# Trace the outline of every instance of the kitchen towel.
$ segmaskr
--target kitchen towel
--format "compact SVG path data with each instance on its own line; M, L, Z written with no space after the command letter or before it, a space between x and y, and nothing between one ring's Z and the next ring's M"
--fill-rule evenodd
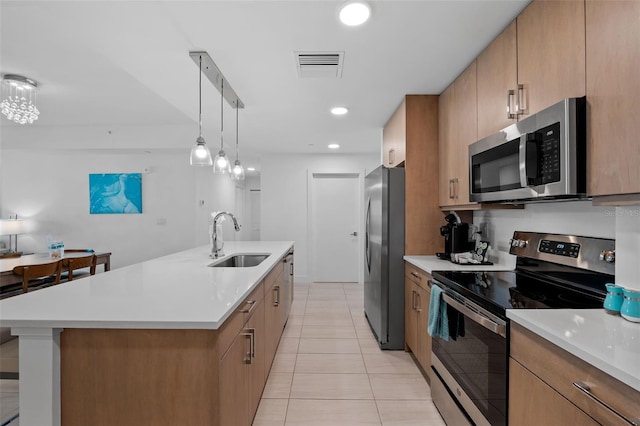
M449 328L446 303L442 297L442 289L436 285L432 285L431 288L428 324L427 330L429 335L433 337L439 337L446 341L449 341Z

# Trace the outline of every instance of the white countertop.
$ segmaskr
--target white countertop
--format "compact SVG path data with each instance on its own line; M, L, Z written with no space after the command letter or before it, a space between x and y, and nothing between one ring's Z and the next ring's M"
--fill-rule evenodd
M458 271L507 271L515 269L515 255L512 263L508 259L502 260L491 265L465 264L466 265L455 264L449 261L441 259L435 256L404 256L404 260L430 274L435 270Z
M640 323L632 323L618 316L606 314L603 309L521 309L513 310L507 309L508 318L563 349L640 392Z
M226 241L224 249L226 257L238 253L270 253L269 257L258 266L245 268L214 268L207 266L215 261L209 257L211 246L203 246L66 283L6 299L0 301L0 323L5 327L82 328L191 329L217 329L229 315L293 246L293 242L270 242L266 241L246 242L236 242Z

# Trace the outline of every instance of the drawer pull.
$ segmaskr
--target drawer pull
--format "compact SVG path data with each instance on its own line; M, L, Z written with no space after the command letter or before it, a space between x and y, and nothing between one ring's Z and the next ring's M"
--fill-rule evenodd
M252 364L252 354L254 350L254 335L250 328L248 332L244 332L240 334L243 336L249 339L249 350L250 351L246 352L244 360L243 360L245 364Z
M640 425L640 418L628 418L623 415L615 409L603 401L591 392L590 387L586 384L582 382L573 382L573 386L574 386L590 398L606 408L608 410L628 423L628 424L636 426Z
M423 278L417 273L412 271L411 274L413 276L416 278L418 278L420 280Z
M273 287L275 298L275 299L273 302L273 306L279 306L280 302L280 286L275 286Z
M251 306L247 309L243 309L238 312L243 313L249 313L252 311L256 304L256 301L254 300L250 300L245 303L245 305L247 304Z

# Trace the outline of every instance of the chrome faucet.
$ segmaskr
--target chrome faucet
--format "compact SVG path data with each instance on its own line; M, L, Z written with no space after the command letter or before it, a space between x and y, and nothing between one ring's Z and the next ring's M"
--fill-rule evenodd
M210 257L214 258L218 258L224 256L223 249L224 242L220 242L220 247L218 247L219 244L217 230L217 222L219 218L225 215L229 216L233 221L234 227L236 232L240 231L240 226L237 221L234 215L228 212L220 212L214 217L213 222L212 245L212 249Z

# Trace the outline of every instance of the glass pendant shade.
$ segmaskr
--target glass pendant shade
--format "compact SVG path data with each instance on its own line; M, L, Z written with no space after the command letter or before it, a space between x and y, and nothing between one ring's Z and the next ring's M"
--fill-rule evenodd
M205 142L203 137L199 136L196 141L191 150L190 165L205 166L211 166L213 163L212 157L210 151Z
M234 166L232 170L231 177L231 179L240 181L245 179L245 172L244 168L239 160L235 160Z
M216 156L213 165L213 172L217 174L222 174L231 173L231 166L229 161L223 149L221 149Z

